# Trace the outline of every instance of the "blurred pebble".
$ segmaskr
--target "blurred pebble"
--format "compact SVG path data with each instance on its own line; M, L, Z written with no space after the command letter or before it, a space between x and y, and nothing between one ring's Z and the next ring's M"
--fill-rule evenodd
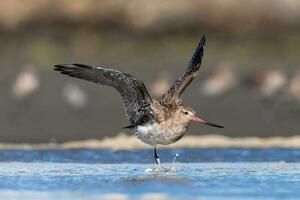
M12 86L12 88L11 92L13 97L20 100L21 99L23 99L31 95L37 91L39 89L40 85L40 80L37 69L30 65L28 65L24 67L23 68L19 73L16 78Z
M171 78L168 72L162 71L155 77L155 79L150 86L150 91L152 95L159 97L157 96L162 96L171 86Z
M263 97L268 98L273 96L286 86L288 80L286 74L282 71L278 69L271 69L262 71L256 73L249 78L249 82L251 86L258 90L258 91L262 96Z
M291 80L288 87L288 93L291 98L296 100L300 101L300 72L296 74Z
M63 96L66 102L72 107L76 109L78 109L82 108L86 106L88 101L88 97L86 93L77 85L74 83L68 83L64 86L63 91Z
M217 96L222 95L229 91L235 86L237 82L236 77L232 70L225 66L220 66L222 67L218 67L210 76L209 75L203 83L201 83L200 89L200 93L207 96Z

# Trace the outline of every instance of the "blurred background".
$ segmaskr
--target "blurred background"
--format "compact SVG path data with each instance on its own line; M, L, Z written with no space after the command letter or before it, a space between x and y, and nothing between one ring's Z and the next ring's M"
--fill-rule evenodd
M12 0L0 2L0 142L16 143L23 142L37 143L44 142L60 142L93 138L100 139L107 136L114 136L124 131L120 128L129 125L123 114L122 103L118 93L112 89L61 75L53 70L53 64L70 63L81 63L114 68L134 75L144 81L149 91L154 97L159 98L184 70L202 34L206 34L207 40L203 64L200 75L186 91L184 95L185 104L193 107L199 115L211 121L224 125L224 130L192 124L188 133L193 135L210 134L219 134L236 137L249 136L288 136L300 134L300 1L296 0L255 0L249 1L235 0L151 0L72 0Z

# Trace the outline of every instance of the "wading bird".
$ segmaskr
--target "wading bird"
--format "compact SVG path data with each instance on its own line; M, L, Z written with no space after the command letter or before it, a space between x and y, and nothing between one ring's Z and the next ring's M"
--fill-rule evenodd
M128 74L116 70L100 67L94 67L82 64L67 64L55 65L55 70L67 75L73 77L90 81L115 88L121 95L126 115L131 124L125 128L131 129L135 134L136 137L145 143L154 146L154 159L160 168L160 160L156 150L157 145L166 145L174 143L183 137L187 129L190 122L192 121L220 128L224 128L222 126L209 122L196 115L196 112L191 108L183 105L181 98L182 93L185 89L193 80L198 75L201 64L206 39L204 35L203 35L184 73L179 78L162 97L160 101L151 98L143 82Z

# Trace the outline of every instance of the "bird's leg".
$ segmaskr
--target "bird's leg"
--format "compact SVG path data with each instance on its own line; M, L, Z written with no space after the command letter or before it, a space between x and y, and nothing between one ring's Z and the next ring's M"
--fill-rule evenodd
M154 158L159 168L161 168L161 165L160 160L158 154L157 156L156 145L154 148Z

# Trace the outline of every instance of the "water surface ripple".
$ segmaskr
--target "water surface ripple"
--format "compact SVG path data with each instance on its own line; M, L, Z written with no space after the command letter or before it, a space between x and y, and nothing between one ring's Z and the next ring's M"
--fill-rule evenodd
M12 150L0 150L0 199L117 199L251 199L300 199L300 149L274 148L254 149L232 148L213 148L193 149L184 148L180 149L161 149L160 154L166 168L175 154L179 153L178 161L175 165L177 171L173 173L146 173L145 169L154 167L151 150L121 150L117 151L106 149L94 149Z

